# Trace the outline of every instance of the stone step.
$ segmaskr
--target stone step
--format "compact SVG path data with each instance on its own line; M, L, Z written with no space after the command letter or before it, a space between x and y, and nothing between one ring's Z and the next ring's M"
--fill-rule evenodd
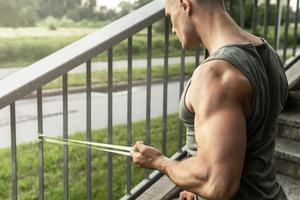
M300 179L300 143L299 141L295 141L288 139L281 138L277 138L276 141L276 145L274 155L274 161L275 165L274 165L276 172L289 176Z
M291 98L292 98L296 100L300 101L300 91L298 88L297 90L293 90L289 92L290 99Z
M291 90L293 91L289 91L289 96L286 103L285 108L285 110L291 110L298 109L299 111L300 107L300 90Z
M300 194L300 180L295 178L290 177L285 175L279 174L277 174L277 179L279 183L280 183L284 190L289 200L299 200Z
M282 113L280 115L278 119L278 135L279 137L288 138L288 139L300 141L300 109L293 108L295 109L290 109L286 110Z
M300 74L299 76L300 68L300 61L299 61L295 63L291 68L287 70L285 74L286 74L287 80L289 85L289 89L291 90L300 89Z

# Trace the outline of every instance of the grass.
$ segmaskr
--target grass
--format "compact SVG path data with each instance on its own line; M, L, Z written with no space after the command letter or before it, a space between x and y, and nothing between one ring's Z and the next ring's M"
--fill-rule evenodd
M16 29L16 30L4 28L0 28L0 68L13 67L23 67L33 63L80 39L80 38L97 29L92 29L84 28L81 30L78 28L72 28L68 30L67 28L59 28L55 31L48 31L44 28L32 28ZM147 40L147 36L144 30L133 36L133 52L134 58L146 58ZM162 34L153 34L153 57L162 57L164 48L164 38ZM127 59L127 39L119 44L113 47L114 60L120 60ZM176 36L172 35L170 37L169 56L180 56L181 46ZM95 61L106 60L108 56L105 54L101 54L95 58ZM187 55L194 53L188 50ZM2 29L4 33L1 33Z
M75 74L69 74L68 77L68 85L71 87L85 86L86 84L86 74L84 73L77 73ZM99 84L106 84L107 82L107 70L103 70L99 71L96 71L92 73L92 85ZM127 69L115 69L113 72L113 82L116 83L127 81ZM132 78L134 80L146 80L147 76L147 69L145 68L135 68L133 69ZM163 78L164 73L163 66L155 66L153 67L152 68L152 79L156 79ZM169 65L168 72L168 77L178 77L179 75L180 69L180 65L176 64L172 65ZM47 89L55 89L62 88L62 77L59 78L49 83L42 88ZM185 67L185 74L187 75L191 75L195 69L195 65L192 63L188 63Z
M18 145L17 151L18 163L18 198L24 200L29 200L38 199L38 152L37 143L31 143ZM44 159L45 193L45 199L63 199L63 147L58 145L48 144L44 144ZM69 151L69 199L85 199L86 192L85 190L86 150L82 148L70 146ZM107 172L106 168L107 160L107 154L102 152L92 151L92 178L91 182L92 199L106 199L107 195ZM126 158L121 156L113 155L113 199L118 199L124 195L126 190ZM11 168L10 149L0 149L1 164L0 171L0 199L11 199ZM168 115L167 126L168 133L167 136L167 143L168 157L176 152L177 142L177 138L178 118L177 114ZM161 142L162 122L162 118L155 118L151 120L151 142L152 146L161 149ZM113 144L126 145L127 137L127 125L117 125L113 127ZM133 141L141 140L145 140L145 121L133 122L132 137ZM144 177L144 170L133 165L132 172L132 184L135 185L141 181ZM100 142L107 142L107 129L101 129L92 131L93 141ZM85 140L85 133L77 133L71 136L72 139L76 139Z
M1 51L0 58L0 67L16 67L20 65L23 67L40 59L47 56L52 53L79 39L78 35L73 37L50 37L46 38L36 37L23 37L7 39L0 38L0 53Z

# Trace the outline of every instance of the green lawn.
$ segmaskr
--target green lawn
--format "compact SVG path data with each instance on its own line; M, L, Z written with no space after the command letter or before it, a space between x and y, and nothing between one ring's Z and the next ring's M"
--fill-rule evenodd
M86 82L86 74L84 73L77 73L75 74L69 74L68 77L68 85L71 87L85 86ZM96 71L92 73L92 83L93 85L98 84L106 84L107 82L107 70L102 70L100 71ZM116 83L123 82L128 80L127 73L127 69L118 69L113 71L113 82ZM132 76L133 80L146 80L147 76L147 69L145 68L134 68L133 71ZM156 79L163 78L163 72L164 74L163 66L154 66L152 69L152 79ZM180 72L180 65L176 64L174 65L169 65L168 72L168 77L178 77ZM61 77L44 86L44 89L55 89L62 88L62 79ZM194 69L195 69L195 64L193 63L188 63L185 67L185 75L190 75L192 74Z
M18 198L24 200L29 200L38 199L38 150L37 143L30 143L26 144L18 145L17 149L18 165ZM63 199L63 146L52 144L44 144L45 192L45 199ZM86 194L85 189L85 178L86 152L85 148L70 146L69 151L69 185L70 189L69 194L71 200L84 199ZM106 172L107 154L102 152L92 151L92 199L106 199L107 195ZM118 199L123 196L126 190L126 157L115 155L113 157L113 198ZM1 164L0 171L0 199L11 199L11 166L10 149L0 149ZM177 144L178 120L178 114L168 115L167 126L167 144L168 156L172 155L176 152ZM151 143L153 147L161 148L162 118L155 118L151 120ZM113 127L113 144L126 145L127 137L127 125L118 125ZM145 121L133 122L133 142L145 139ZM144 178L144 170L134 166L132 170L132 181L134 186ZM107 129L100 130L93 130L93 141L98 142L107 142ZM85 140L85 133L77 133L70 138L75 139Z
M20 36L8 37L0 37L0 68L11 67L22 67L27 66L45 57L70 44L78 40L87 34L90 29L86 30L86 33L76 31L72 36L72 31L68 31L65 29L58 33L56 37L54 33L47 33L41 30L42 33L35 33L34 30L31 37L29 33ZM134 59L142 58L146 58L147 52L144 50L147 49L147 35L142 32L133 36L133 51ZM164 50L164 39L162 34L155 34L152 39L153 41L153 57L162 57ZM113 47L114 60L120 60L127 59L127 39L119 44ZM177 38L173 35L170 36L169 56L180 56L181 46ZM107 60L107 53L103 53L94 58L95 61L100 61ZM187 55L193 54L193 51L188 51Z

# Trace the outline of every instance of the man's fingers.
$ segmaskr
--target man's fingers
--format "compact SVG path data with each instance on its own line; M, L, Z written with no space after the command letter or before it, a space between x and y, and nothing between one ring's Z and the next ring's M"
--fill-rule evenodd
M134 147L134 151L139 152L144 151L142 150L146 147L144 147L145 145L144 146L143 141L137 141L134 146L133 149Z
M179 200L194 200L194 194L190 192L184 191L183 190L180 194Z

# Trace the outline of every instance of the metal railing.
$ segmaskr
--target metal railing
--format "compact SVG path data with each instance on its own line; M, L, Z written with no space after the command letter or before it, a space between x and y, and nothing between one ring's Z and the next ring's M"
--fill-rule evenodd
M160 0L156 0L138 9L124 17L58 51L51 55L8 77L0 81L0 109L10 106L11 142L12 176L12 199L16 200L18 196L18 169L16 137L17 132L16 127L16 101L36 91L37 103L37 109L38 133L43 133L43 86L59 77L62 77L63 113L63 138L68 138L68 72L82 63L86 63L86 141L92 141L91 115L92 87L91 77L92 59L103 52L107 52L108 67L107 80L108 106L107 143L113 143L113 103L113 47L123 41L127 40L128 81L127 92L127 145L132 146L132 90L133 84L132 80L133 68L133 36L138 32L147 28L147 80L146 85L147 91L146 104L146 126L145 143L150 145L151 107L151 81L153 24L164 18L164 58L162 128L161 138L162 142L162 152L167 154L167 111L169 40L169 32L170 24L168 19L164 17L164 2ZM260 1L253 1L252 13L247 13L247 1L241 0L235 6L231 0L228 4L228 9L231 14L239 17L234 19L243 27L268 39L271 29L274 29L273 40L269 42L278 51L286 65L287 69L294 65L300 58L297 54L298 34L299 0L296 0L296 7L291 7L291 0L286 0L284 5L282 0L277 0L276 4L271 4L270 0ZM146 189L162 175L157 171L150 173L146 172L147 178L136 186L132 187L132 172L131 159L127 158L126 193L123 199L134 199ZM39 199L44 200L44 157L48 155L44 151L43 142L38 142L38 155ZM107 153L107 186L108 190L106 199L113 199L113 154ZM64 179L63 183L65 200L69 198L68 147L64 145L63 166ZM91 150L86 148L86 199L91 199ZM173 152L173 159L180 159L185 155L181 150L183 143L182 139L183 125L179 122L178 131L177 152ZM179 81L180 85L179 90L182 94L184 83L185 62L186 50L181 50L181 57ZM199 46L195 51L195 66L199 66L201 49ZM271 6L276 12L273 25L270 25ZM264 21L259 23L259 14L264 11ZM290 24L294 24L292 40L290 38ZM252 15L251 27L245 22ZM285 19L282 23L282 11L285 7ZM294 15L294 19L291 19L291 11ZM287 56L292 58L287 61ZM259 33L259 29L264 30Z

